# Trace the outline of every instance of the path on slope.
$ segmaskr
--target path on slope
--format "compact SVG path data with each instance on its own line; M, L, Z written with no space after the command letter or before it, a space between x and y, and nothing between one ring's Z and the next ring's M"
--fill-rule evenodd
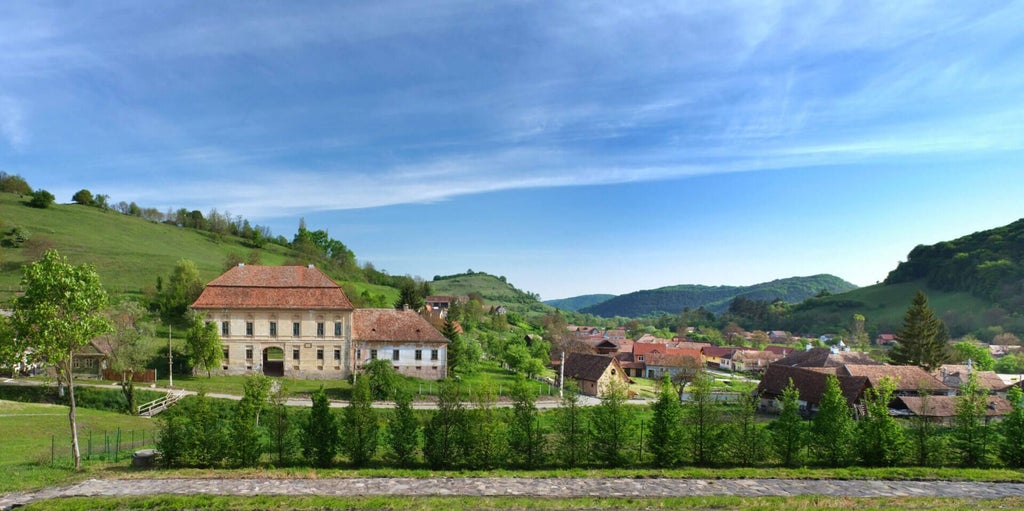
M817 495L845 497L946 497L981 499L1024 496L1024 483L989 482L842 480L736 479L599 478L363 478L307 479L124 479L90 480L71 486L0 496L0 511L48 499L79 496L143 496L167 494L188 495L224 495L247 496L312 495L344 497L374 495L409 496L463 496L610 497L672 497L728 495L750 497Z

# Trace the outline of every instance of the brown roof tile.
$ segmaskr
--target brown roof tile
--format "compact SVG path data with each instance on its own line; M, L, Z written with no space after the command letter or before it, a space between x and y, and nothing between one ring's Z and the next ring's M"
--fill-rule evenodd
M846 375L867 377L872 387L877 387L881 379L887 377L892 379L895 383L897 392L937 391L942 392L953 390L917 366L883 365L861 365L847 364L837 373Z
M341 287L315 267L295 266L247 266L235 266L209 283L192 307L196 309L240 308L265 309L269 308L300 309L354 309Z
M824 371L772 364L768 367L757 388L757 393L763 397L772 398L779 398L791 379L799 392L799 399L813 405L820 403L829 373ZM842 393L848 404L853 404L859 400L868 383L867 378L862 376L853 377L844 375L837 375Z
M925 398L918 396L901 396L896 399L902 402L911 413L918 416L938 418L950 418L956 416L956 396L929 396ZM1005 416L1012 411L1012 404L1005 399L995 396L987 396L986 416Z
M353 313L353 340L366 342L379 341L386 341L449 342L446 338L426 320L414 311L406 311L391 309L356 309Z
M773 365L783 365L797 367L839 367L846 364L871 365L882 365L870 358L867 354L855 352L844 352L832 353L831 349L827 348L812 348L808 350L797 351L773 363Z
M564 373L565 377L579 380L598 381L610 364L614 364L616 361L613 357L601 355L578 353L570 353L566 355Z

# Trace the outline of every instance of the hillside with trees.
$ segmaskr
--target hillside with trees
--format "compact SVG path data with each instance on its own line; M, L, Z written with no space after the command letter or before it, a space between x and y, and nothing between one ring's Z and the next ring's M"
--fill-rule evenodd
M544 303L565 311L578 311L582 309L602 303L617 296L610 294L591 294L561 299L545 300Z
M467 296L478 295L485 305L503 305L520 314L543 313L550 311L551 307L539 301L539 297L534 293L521 290L510 284L504 276L496 276L483 272L477 272L470 269L463 273L445 276L434 276L429 284L434 293L438 295Z
M606 317L639 317L663 313L676 314L682 311L702 308L715 313L725 312L736 297L743 297L753 300L771 301L780 300L784 302L795 303L817 295L835 294L853 290L856 286L837 277L825 274L806 277L794 277L748 286L725 286L679 285L629 293L580 310L580 312Z

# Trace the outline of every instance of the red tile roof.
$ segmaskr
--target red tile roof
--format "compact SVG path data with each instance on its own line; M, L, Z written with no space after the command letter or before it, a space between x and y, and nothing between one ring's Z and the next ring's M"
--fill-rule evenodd
M852 376L862 376L868 378L871 386L877 388L882 378L890 378L895 383L897 392L920 392L924 391L935 392L946 392L952 389L919 367L915 366L893 365L864 365L846 364L839 370L838 374L846 374Z
M354 309L341 287L315 267L295 266L266 266L240 265L232 268L208 284L198 299L191 306L196 309L246 308L258 309Z
M353 314L353 338L357 341L405 341L441 343L448 343L447 339L426 320L414 311L406 311L391 309L356 309Z

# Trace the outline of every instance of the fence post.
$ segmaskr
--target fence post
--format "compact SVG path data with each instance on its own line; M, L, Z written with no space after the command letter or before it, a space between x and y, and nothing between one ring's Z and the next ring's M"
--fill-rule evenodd
M88 440L86 458L87 460L91 459L92 447L92 432L90 429Z
M119 461L119 454L121 443L121 430L119 427L117 430L115 448L114 455L114 459L115 463Z

